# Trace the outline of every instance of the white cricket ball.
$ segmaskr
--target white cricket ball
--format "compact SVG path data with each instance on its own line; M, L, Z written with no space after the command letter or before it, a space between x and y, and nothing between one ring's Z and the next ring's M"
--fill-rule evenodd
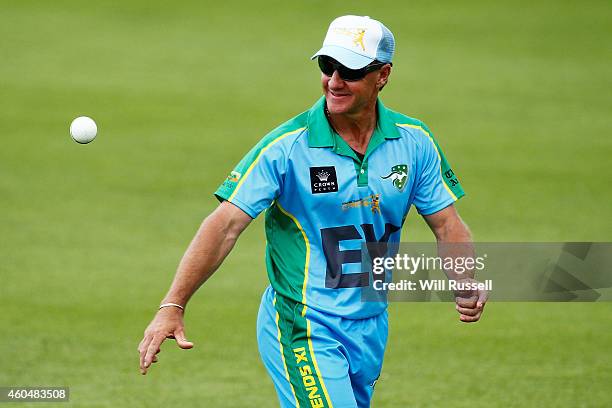
M97 131L97 126L93 119L85 116L81 116L73 120L70 126L70 132L72 139L81 144L86 144L92 141L96 137Z

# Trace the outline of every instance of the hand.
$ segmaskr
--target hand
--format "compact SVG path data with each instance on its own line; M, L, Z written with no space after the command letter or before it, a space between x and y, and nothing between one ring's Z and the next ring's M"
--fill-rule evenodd
M195 345L191 342L187 341L184 331L183 312L181 309L173 307L166 307L159 310L145 331L143 339L138 346L138 350L140 354L140 368L141 374L145 375L151 364L158 361L157 355L160 351L161 344L168 338L175 339L178 345L182 349L190 349Z
M484 307L488 298L488 294L486 290L482 289L475 289L473 290L468 290L456 291L455 294L456 309L460 315L460 321L468 323L478 321L483 313ZM462 279L460 283L478 283L475 279Z

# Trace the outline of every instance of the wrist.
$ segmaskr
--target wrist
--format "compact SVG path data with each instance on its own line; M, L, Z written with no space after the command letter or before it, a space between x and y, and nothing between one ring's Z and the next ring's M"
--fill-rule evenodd
M185 310L185 306L182 305L178 303L170 302L164 302L159 306L159 310L166 308L174 308L183 311Z

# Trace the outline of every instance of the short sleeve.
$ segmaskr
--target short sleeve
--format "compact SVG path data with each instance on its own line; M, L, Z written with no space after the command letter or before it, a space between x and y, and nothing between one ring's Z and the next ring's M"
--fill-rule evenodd
M286 159L282 146L272 141L268 142L264 139L246 154L215 192L215 196L221 201L227 200L237 206L253 218L257 217L262 211L269 207L273 200L278 197L282 189L283 176L285 171Z
M424 132L426 137L421 139L417 166L418 172L416 182L415 180L416 189L413 203L420 215L429 215L439 211L445 208L465 195L464 191L457 178L435 140L428 129L423 125Z

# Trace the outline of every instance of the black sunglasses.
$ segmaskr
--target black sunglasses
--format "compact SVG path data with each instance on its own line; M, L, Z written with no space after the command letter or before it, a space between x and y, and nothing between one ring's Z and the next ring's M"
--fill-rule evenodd
M318 64L322 73L327 76L331 77L336 70L340 77L345 81L358 81L364 78L368 73L376 71L386 64L375 60L368 65L360 69L351 69L341 64L333 58L326 56L318 56Z

